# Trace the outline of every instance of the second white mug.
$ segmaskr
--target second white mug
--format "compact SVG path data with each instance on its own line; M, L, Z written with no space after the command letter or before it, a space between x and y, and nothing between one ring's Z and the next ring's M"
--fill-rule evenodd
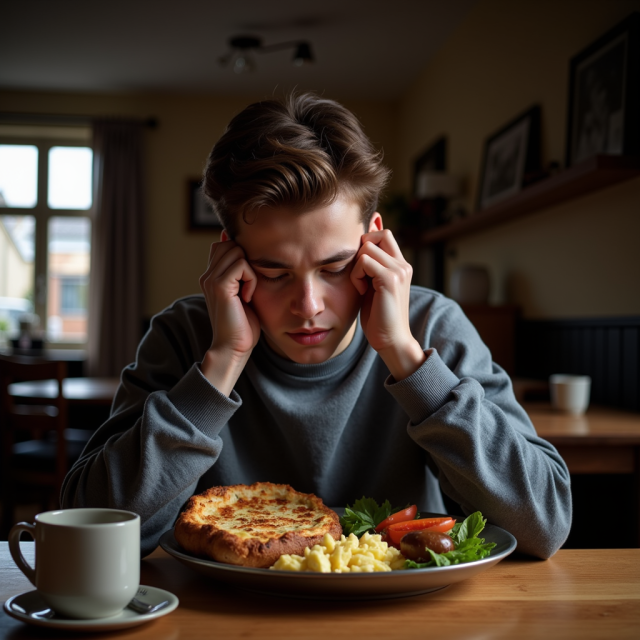
M589 376L572 375L562 374L555 374L550 377L550 389L552 405L559 410L574 415L580 415L584 413L589 405L591 381Z

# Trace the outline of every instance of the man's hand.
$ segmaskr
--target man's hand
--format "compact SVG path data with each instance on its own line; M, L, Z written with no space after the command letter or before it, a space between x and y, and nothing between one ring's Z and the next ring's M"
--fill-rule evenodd
M388 230L379 230L362 235L362 245L358 253L354 267L351 273L351 279L355 287L364 298L360 315L361 325L370 344L379 353L396 381L402 380L416 371L422 364L426 357L420 345L411 333L409 323L409 303L412 268L405 260L392 233Z
M222 392L229 396L235 384L260 336L260 325L256 315L249 305L256 286L256 275L248 263L241 247L232 241L224 241L211 244L208 267L199 280L206 302L213 333L212 343L203 360L201 367L203 373L212 384Z

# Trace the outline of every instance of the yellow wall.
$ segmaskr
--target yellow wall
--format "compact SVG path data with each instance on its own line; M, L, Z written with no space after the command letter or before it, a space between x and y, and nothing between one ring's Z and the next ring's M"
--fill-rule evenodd
M229 120L251 100L245 97L223 97L206 95L96 94L42 93L2 91L0 95L1 111L115 116L156 117L160 127L145 133L145 183L148 237L146 263L147 288L144 305L145 315L150 316L179 297L199 291L198 278L206 267L210 243L217 240L217 234L210 232L188 232L186 228L186 180L191 177L199 177L211 147L223 131ZM382 102L345 102L360 118L368 134L376 144L384 149L388 162L393 160L394 124L392 104Z
M0 223L0 297L6 297L25 298L33 289L33 263L26 262L21 255L3 224ZM3 317L0 311L0 319Z
M534 103L542 105L542 140L543 162L564 160L570 58L640 6L639 0L481 0L400 100L399 109L399 136L397 148L397 185L408 192L413 159L440 134L448 135L448 170L465 178L467 209L473 211L484 139ZM449 242L446 268L448 276L457 264L472 263L488 265L492 278L491 302L514 302L521 305L526 318L554 318L640 314L638 239L640 235L640 178L547 210L483 233Z
M542 106L542 145L544 162L564 159L569 58L633 11L640 10L640 0L481 0L398 102L344 102L359 116L372 140L384 149L387 162L394 170L392 189L409 190L413 159L440 134L448 135L449 169L465 178L467 208L473 208L484 139L536 101ZM549 318L640 314L637 275L640 271L636 239L640 237L640 178L475 235L450 242L446 266L448 274L459 263L487 264L492 274L492 303L517 302L529 318ZM208 152L230 118L250 101L245 97L162 94L83 94L6 92L0 92L2 111L158 117L160 128L146 132L147 264L145 314L153 314L176 298L199 290L198 277L205 268L209 244L217 238L213 233L189 233L186 229L186 178L199 176Z

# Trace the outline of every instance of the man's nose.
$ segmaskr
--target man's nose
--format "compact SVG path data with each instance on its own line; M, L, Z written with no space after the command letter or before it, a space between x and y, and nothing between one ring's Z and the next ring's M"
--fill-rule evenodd
M294 314L306 319L311 319L323 311L325 306L323 300L322 287L311 281L306 281L299 286L295 292L291 305L291 310Z

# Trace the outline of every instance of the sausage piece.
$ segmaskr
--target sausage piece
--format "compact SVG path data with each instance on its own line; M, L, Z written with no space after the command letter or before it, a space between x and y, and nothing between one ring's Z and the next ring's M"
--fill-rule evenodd
M432 558L426 550L427 547L436 553L444 553L455 550L455 546L453 541L447 534L438 532L431 532L427 530L420 530L407 533L401 540L400 545L401 552L404 557L419 562L428 562Z

